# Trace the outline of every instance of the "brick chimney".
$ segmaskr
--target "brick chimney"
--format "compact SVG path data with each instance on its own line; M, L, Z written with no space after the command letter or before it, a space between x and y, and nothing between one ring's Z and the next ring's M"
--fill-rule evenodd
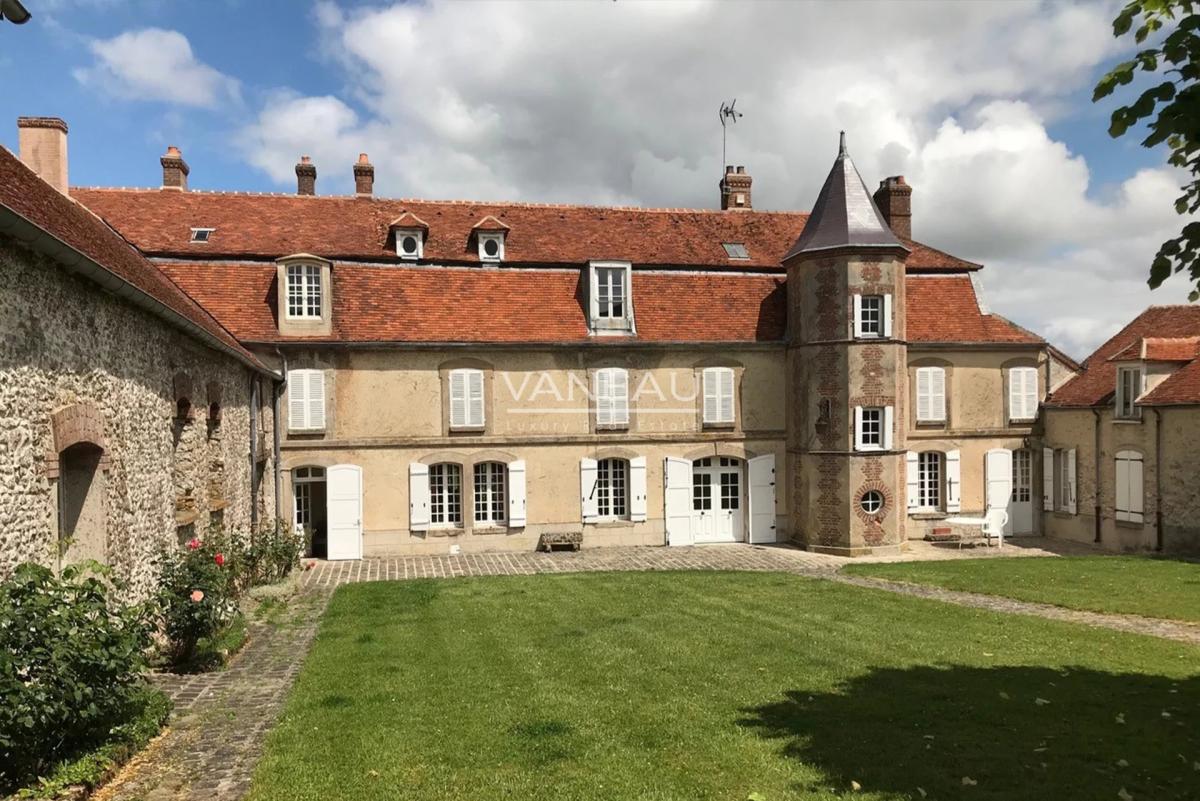
M183 158L179 148L173 145L168 147L166 154L160 160L163 172L162 189L173 189L187 192L187 181L190 170Z
M371 197L373 193L374 167L369 161L367 153L360 153L358 161L353 168L356 194L360 197Z
M737 166L727 165L725 174L719 184L721 192L721 210L747 210L752 209L751 194L752 177L745 173L745 166Z
M299 162L295 165L295 170L297 177L297 194L302 195L314 195L317 172L315 165L312 164L311 159L308 155L302 155Z
M17 117L19 159L41 178L61 193L68 194L68 160L67 145L68 127L62 119L55 117Z
M873 200L891 229L897 236L907 239L912 238L912 221L911 202L912 188L905 181L904 176L891 176L882 181L873 196Z

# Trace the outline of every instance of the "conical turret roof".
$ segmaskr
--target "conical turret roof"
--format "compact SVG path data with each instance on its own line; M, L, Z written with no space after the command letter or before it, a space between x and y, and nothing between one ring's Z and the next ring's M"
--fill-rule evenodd
M894 248L907 251L906 247L898 240L880 213L847 151L844 131L840 137L839 152L802 232L784 259L785 261L801 253L848 248Z

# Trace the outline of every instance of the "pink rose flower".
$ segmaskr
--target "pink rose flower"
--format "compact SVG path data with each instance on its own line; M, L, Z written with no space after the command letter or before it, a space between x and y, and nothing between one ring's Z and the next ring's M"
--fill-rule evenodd
M188 541L187 546L190 550L195 550L199 548L201 544L197 538L194 538Z
M190 595L190 600L195 603L198 603L202 601L204 597L204 592L198 589L193 591Z

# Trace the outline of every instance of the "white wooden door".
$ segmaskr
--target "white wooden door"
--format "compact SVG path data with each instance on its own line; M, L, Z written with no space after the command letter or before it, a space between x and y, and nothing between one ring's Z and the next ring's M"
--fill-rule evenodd
M362 472L360 466L344 464L328 468L326 475L327 481L327 500L328 560L362 559Z
M743 513L744 477L741 461L735 458L715 456L693 461L693 510L692 525L694 542L735 542L744 540L744 517Z
M1028 449L1020 449L1012 452L1012 492L1008 508L1009 520L1004 529L1005 536L1028 534L1033 533L1033 503L1032 499L1033 473L1033 452Z
M692 526L692 465L689 460L670 457L666 457L664 461L664 513L667 536L667 544L671 546L693 545Z
M985 456L986 510L997 509L1007 509L1012 495L1013 483L1013 458L1012 451L1003 448L989 450Z
M748 542L753 543L777 542L776 529L776 497L775 458L774 453L750 459L747 464L748 484L748 506L749 533Z

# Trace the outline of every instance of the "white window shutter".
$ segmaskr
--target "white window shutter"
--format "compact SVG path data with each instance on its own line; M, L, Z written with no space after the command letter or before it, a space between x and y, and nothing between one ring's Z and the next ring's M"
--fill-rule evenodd
M664 457L664 513L668 546L683 546L693 544L692 529L692 464L689 460L672 457Z
M747 463L748 482L749 486L747 496L749 505L748 516L750 528L748 541L753 544L777 541L776 522L776 487L775 454L767 454L750 459Z
M733 403L734 401L733 370L728 368L719 368L717 372L718 379L719 413L719 421L725 423L732 423L734 419Z
M862 294L853 294L853 336L856 338L863 336L862 327Z
M917 368L917 421L928 421L933 419L932 408L932 374L933 368L923 368Z
M907 509L913 510L919 507L919 468L918 461L919 457L917 452L909 451L906 456L907 480Z
M626 425L629 421L628 396L628 373L625 369L616 368L611 371L611 423L618 425Z
M308 410L307 395L307 371L299 370L292 370L288 372L287 382L288 404L288 421L290 430L298 430L307 428L307 414Z
M598 465L596 459L586 458L581 458L580 467L581 511L583 522L594 522L598 517L598 500L596 494L596 486L598 474Z
M931 368L930 379L930 409L933 421L946 421L946 404L945 371L942 367Z
M708 423L714 423L719 421L719 400L718 379L714 368L705 368L702 373L703 395L703 422Z
M508 527L513 528L524 527L527 521L526 502L526 464L524 460L516 460L507 464L508 476Z
M468 425L475 427L481 427L485 424L484 415L484 376L482 371L472 370L467 373L468 381Z
M1043 448L1043 462L1042 466L1043 488L1043 507L1044 511L1053 511L1054 507L1054 450L1050 448Z
M945 453L946 475L946 512L961 512L961 450L952 450Z
M1036 368L1026 368L1025 372L1026 376L1024 388L1024 397L1025 413L1026 419L1036 419L1039 404L1038 377L1038 372Z
M1131 522L1144 523L1144 496L1143 473L1144 464L1141 455L1137 455L1129 461L1129 485Z
M320 370L309 370L308 375L307 390L308 412L306 428L321 429L325 428L325 399L324 372Z
M893 446L894 406L886 406L884 409L883 432L882 441L884 450L891 450Z
M1128 521L1130 517L1130 463L1123 453L1117 455L1115 463L1116 470L1115 483L1115 516L1118 521Z
M887 338L891 338L893 334L892 311L892 294L885 294L883 297L883 336Z
M595 374L595 392L596 424L603 426L611 425L613 421L613 406L611 376L609 369L600 369Z
M855 450L863 450L863 406L856 406L854 410L854 436Z
M1068 511L1072 514L1077 514L1077 501L1076 490L1077 486L1076 463L1076 449L1070 449L1067 451L1068 469L1069 505Z
M461 427L467 425L467 375L465 371L455 370L450 373L450 427Z
M644 522L647 518L647 462L645 457L638 456L629 460L630 470L630 518L632 522Z
M410 463L410 480L409 485L410 507L410 531L427 531L430 523L430 504L429 469L427 465L419 463Z

